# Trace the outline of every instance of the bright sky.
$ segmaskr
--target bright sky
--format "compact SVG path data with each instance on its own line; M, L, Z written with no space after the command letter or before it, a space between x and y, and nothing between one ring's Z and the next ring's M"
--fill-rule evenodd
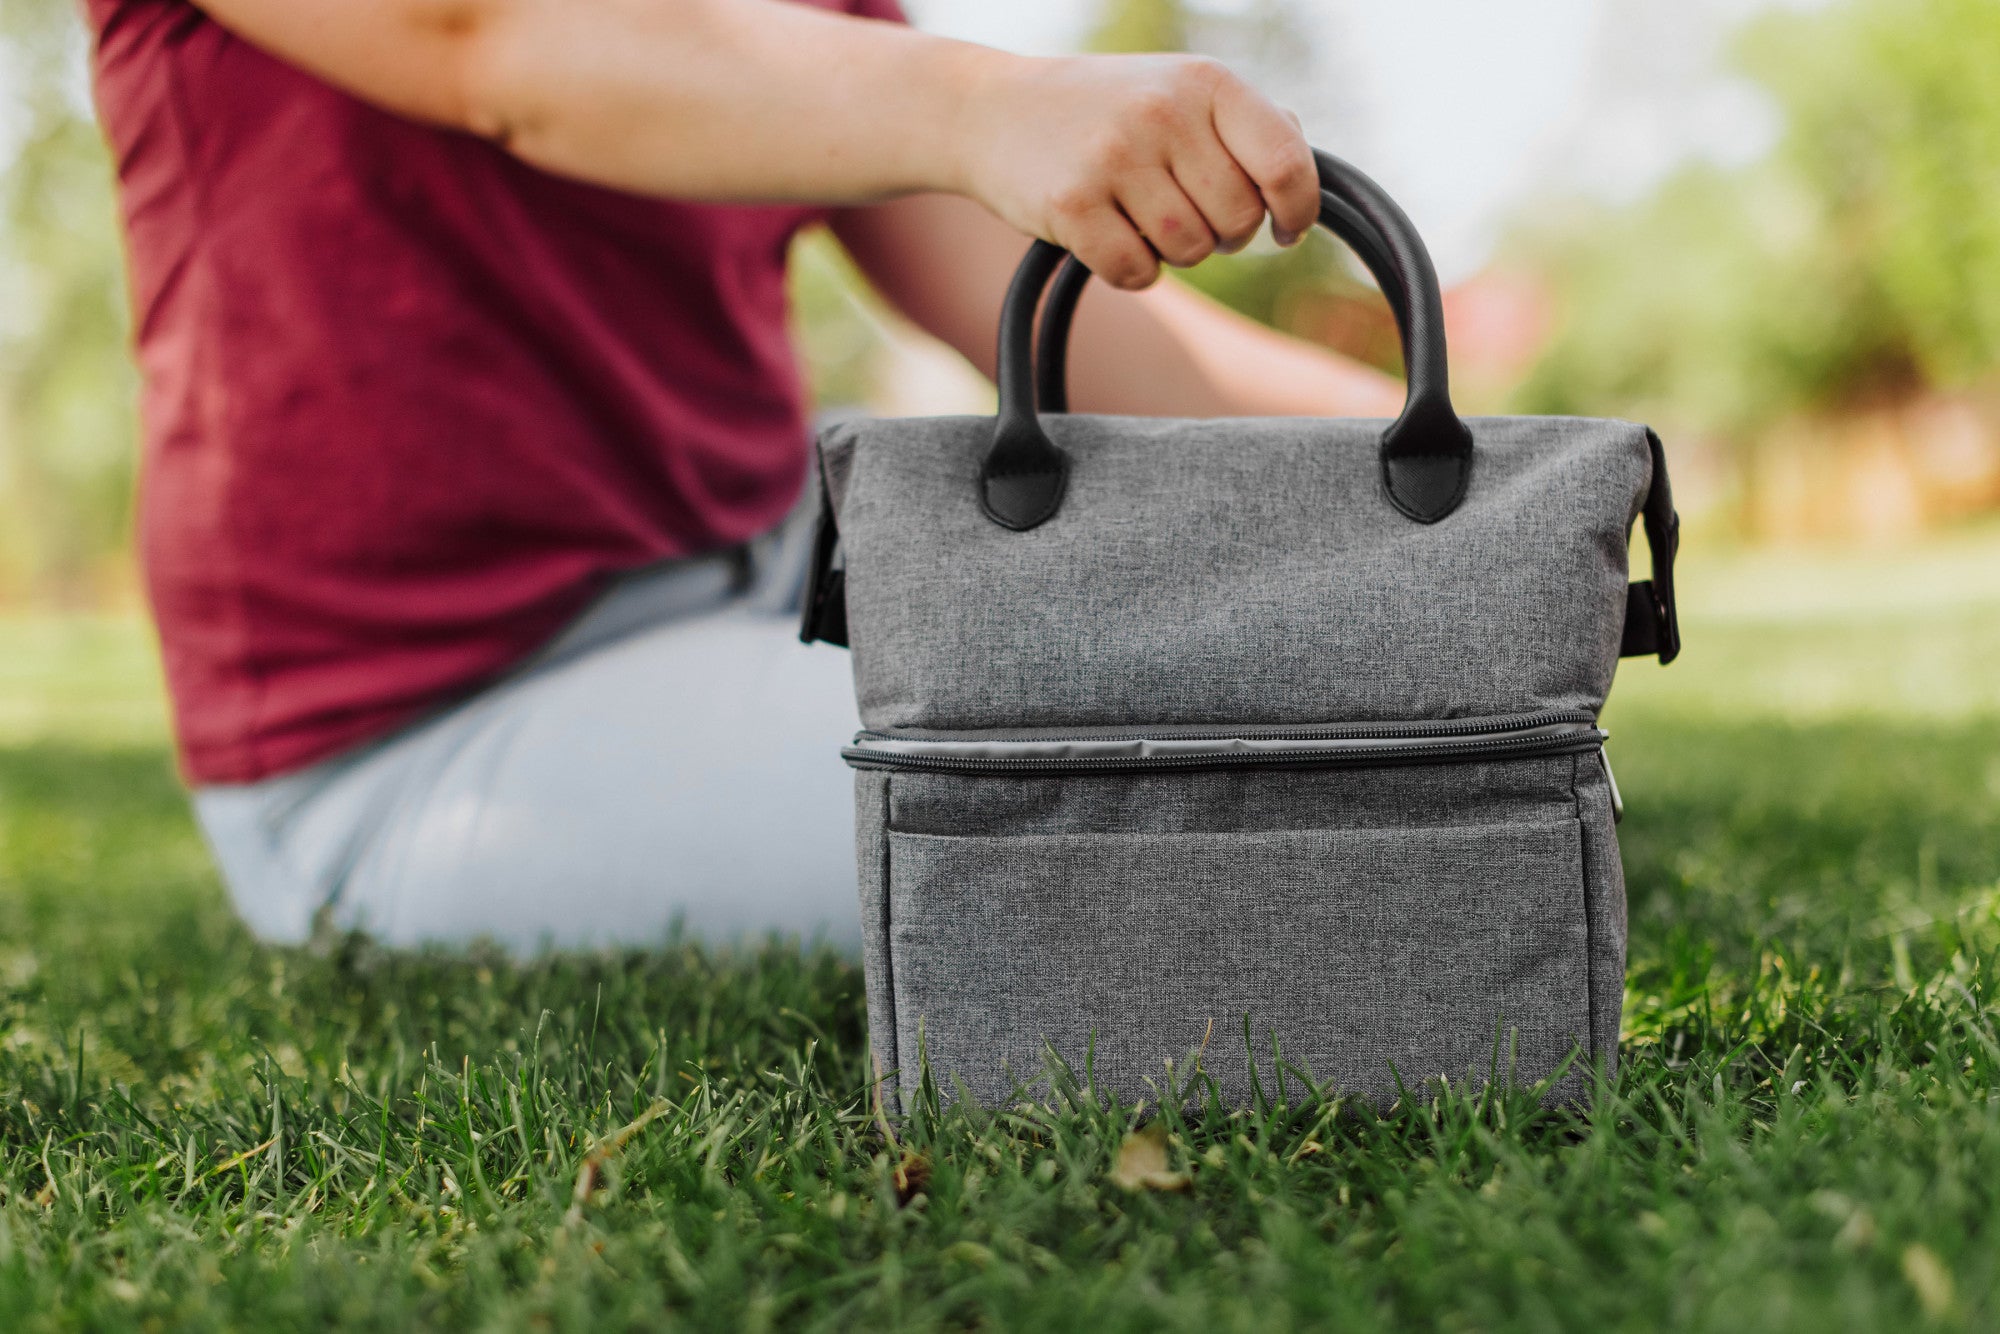
M1729 75L1724 63L1726 35L1748 17L1772 5L1810 6L1820 0L1302 0L1316 27L1317 61L1327 85L1325 109L1299 108L1314 139L1360 165L1395 194L1423 230L1447 282L1466 276L1483 263L1507 215L1535 190L1570 189L1623 200L1641 194L1675 165L1697 155L1729 162L1754 159L1769 147L1778 130L1776 115L1756 89ZM932 30L1022 51L1053 52L1073 48L1097 6L1081 0L905 0L920 23ZM1213 0L1212 9L1242 0Z

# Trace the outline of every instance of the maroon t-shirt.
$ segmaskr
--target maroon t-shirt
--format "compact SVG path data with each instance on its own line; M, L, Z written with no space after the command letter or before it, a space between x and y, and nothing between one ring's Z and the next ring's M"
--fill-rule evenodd
M788 331L783 269L788 242L812 209L699 205L638 198L544 174L471 135L422 126L368 106L234 37L185 0L89 0L99 113L117 160L144 393L138 544L163 647L185 774L196 783L241 783L302 766L379 735L507 670L575 615L612 572L738 542L774 524L795 500L806 467L802 388ZM876 18L899 18L895 0L810 0Z

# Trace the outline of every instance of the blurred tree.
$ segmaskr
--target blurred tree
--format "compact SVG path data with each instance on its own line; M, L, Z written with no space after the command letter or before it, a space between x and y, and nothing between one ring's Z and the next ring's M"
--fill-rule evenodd
M2000 359L2000 85L1992 70L2000 44L2000 7L1991 0L1846 0L1827 9L1776 14L1749 27L1740 44L1740 63L1779 103L1787 128L1769 159L1737 172L1690 167L1637 208L1581 210L1524 242L1558 290L1565 312L1563 326L1522 397L1537 411L1620 411L1674 422L1745 443L1783 417L1900 402L1928 388L1956 387L1992 374Z
M1853 312L1879 325L1872 357L1854 370L1896 382L1909 372L1933 383L1958 383L1986 372L2000 357L2000 111L2000 6L1989 0L1861 0L1822 19L1797 15L1751 31L1745 46L1745 63L1775 92L1791 118L1782 160L1817 204L1822 246L1813 259L1851 272Z
M0 590L71 602L98 596L127 541L136 378L127 351L127 321L108 158L89 110L83 66L85 38L73 5L63 0L0 0L0 195Z
M1189 6L1182 0L1105 0L1100 17L1089 41L1090 49L1105 52L1177 52L1189 50Z

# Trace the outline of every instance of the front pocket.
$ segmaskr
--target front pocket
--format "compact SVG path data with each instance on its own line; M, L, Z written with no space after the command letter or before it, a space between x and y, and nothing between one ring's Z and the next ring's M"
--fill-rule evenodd
M1179 1069L1207 1037L1202 1063L1233 1103L1252 1097L1252 1062L1267 1093L1277 1087L1272 1048L1324 1086L1383 1102L1436 1078L1482 1081L1495 1071L1518 1083L1536 1082L1590 1042L1589 955L1581 827L1574 817L1525 822L1385 829L1074 833L974 837L889 831L887 918L896 1033L905 1090L915 1087L919 1043L947 1093L958 1080L982 1103L998 1102L1043 1070L1046 1042L1082 1077L1087 1059L1098 1088L1129 1099L1158 1097L1168 1059ZM1553 1095L1571 1097L1582 1081L1580 1068ZM1244 1049L1246 1014L1254 1044Z

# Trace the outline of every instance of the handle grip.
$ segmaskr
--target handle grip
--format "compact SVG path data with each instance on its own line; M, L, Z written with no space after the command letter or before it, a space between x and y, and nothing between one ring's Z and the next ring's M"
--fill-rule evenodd
M1379 451L1385 492L1393 505L1411 520L1428 523L1446 517L1462 500L1471 472L1472 438L1450 404L1441 294L1427 250L1407 216L1381 188L1358 170L1329 154L1314 152L1323 191L1321 223L1348 241L1375 275L1396 316L1409 375L1405 410L1382 434ZM1059 290L1056 355L1044 354L1040 387L1036 384L1034 315L1043 293L1068 255L1060 248L1038 240L1021 261L1002 309L999 354L1000 403L994 439L980 476L982 509L993 522L1014 530L1031 530L1058 512L1067 483L1068 457L1047 437L1038 420L1037 391L1055 385L1054 407L1067 406L1059 369L1068 341L1069 316L1088 276L1087 270L1066 274Z
M1072 254L1058 271L1044 301L1037 342L1036 397L1041 414L1068 413L1067 378L1068 351L1077 305L1093 273ZM1394 271L1386 249L1372 227L1350 206L1323 190L1318 221L1353 249L1375 277L1390 305L1400 331L1408 316L1402 293L1386 275Z

